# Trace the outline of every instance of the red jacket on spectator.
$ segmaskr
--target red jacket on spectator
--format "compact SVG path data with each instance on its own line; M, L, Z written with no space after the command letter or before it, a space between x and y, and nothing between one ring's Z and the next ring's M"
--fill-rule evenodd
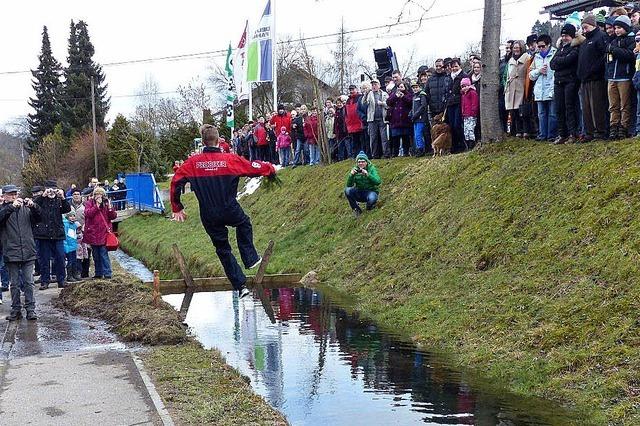
M356 133L362 131L363 129L362 119L361 118L358 111L358 107L361 94L353 94L355 95L350 95L344 107L346 112L346 124L348 133Z
M104 246L106 243L107 230L111 230L111 221L117 217L116 211L109 207L103 202L100 208L92 197L85 204L85 221L83 239L83 243L91 245Z
M318 128L318 119L317 115L309 115L305 118L304 125L304 133L307 143L314 145L317 144Z
M221 138L219 141L219 147L223 153L229 153L231 152L231 148L228 142L226 142L226 140Z
M258 124L254 129L253 133L255 137L256 141L256 146L268 146L267 132L263 124Z
M471 86L466 93L462 93L461 98L461 104L462 116L463 118L472 117L478 117L480 108L479 97L478 93L473 86Z
M289 134L291 131L291 116L289 112L285 112L285 114L281 116L282 115L277 114L272 117L269 122L274 128L280 130L284 126Z

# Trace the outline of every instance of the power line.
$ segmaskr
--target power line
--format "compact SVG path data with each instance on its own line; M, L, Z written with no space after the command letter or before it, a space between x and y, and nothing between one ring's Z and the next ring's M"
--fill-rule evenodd
M102 64L103 67L112 67L142 63L149 63L161 61L175 61L195 59L207 59L217 57L222 57L227 52L227 48L217 50L157 57L115 61ZM396 26L423 22L433 20L484 10L484 7L474 8L461 11L431 16L404 21L344 31L344 34L351 34L382 29L390 29ZM341 32L330 33L281 41L278 42L279 45L339 36ZM31 73L31 70L17 70L15 71L0 71L0 76L5 75L13 75ZM504 3L503 6L511 5L524 2L526 0L515 0Z

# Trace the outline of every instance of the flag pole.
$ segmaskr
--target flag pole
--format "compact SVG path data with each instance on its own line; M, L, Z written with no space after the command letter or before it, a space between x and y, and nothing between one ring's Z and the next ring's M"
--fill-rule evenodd
M277 43L276 22L276 0L271 0L272 27L272 64L273 86L273 111L277 111L278 101L278 95L277 72L277 60L276 47Z
M253 119L253 99L252 92L253 84L252 82L248 82L249 86L249 105L248 118L251 122Z

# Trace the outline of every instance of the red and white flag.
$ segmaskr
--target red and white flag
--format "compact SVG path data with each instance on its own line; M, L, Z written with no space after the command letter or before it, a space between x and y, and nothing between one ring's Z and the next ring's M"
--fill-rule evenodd
M237 97L239 101L245 100L249 98L249 85L247 81L247 66L246 47L248 28L248 21L246 21L244 32L243 32L234 55L233 64L234 78L236 87Z

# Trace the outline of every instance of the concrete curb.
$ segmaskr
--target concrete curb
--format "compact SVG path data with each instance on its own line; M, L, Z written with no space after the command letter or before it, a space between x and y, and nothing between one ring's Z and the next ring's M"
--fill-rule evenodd
M140 358L133 353L130 354L150 397L164 426L175 426L173 421L160 396L156 390L154 385L149 375L148 375Z

